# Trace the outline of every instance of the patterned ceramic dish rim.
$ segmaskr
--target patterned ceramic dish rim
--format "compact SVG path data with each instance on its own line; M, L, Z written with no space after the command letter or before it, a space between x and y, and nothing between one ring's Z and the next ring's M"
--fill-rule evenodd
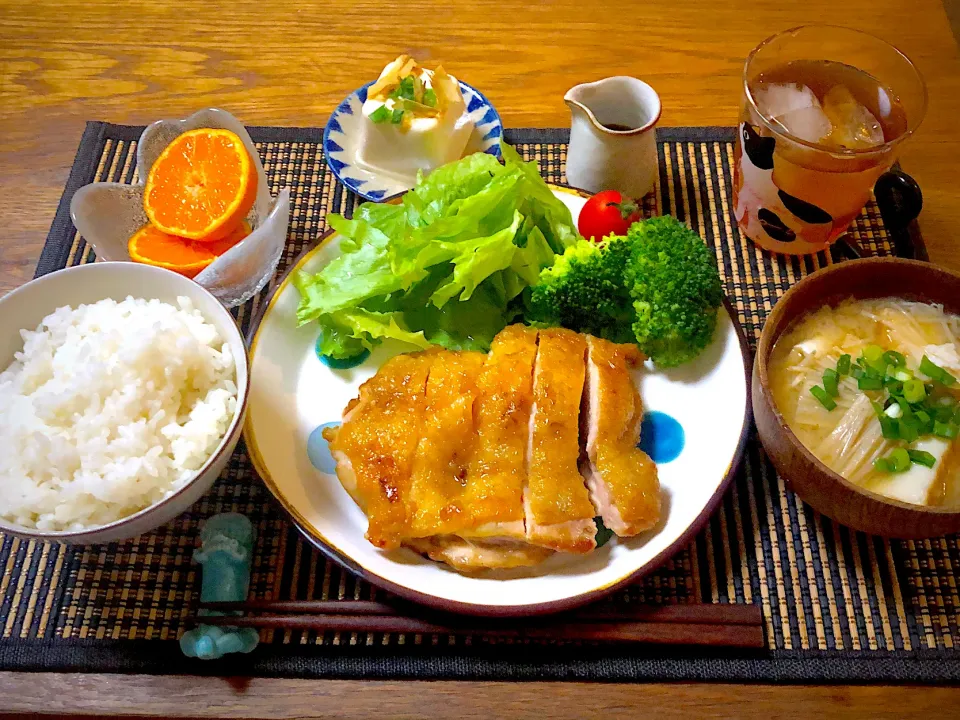
M338 166L343 163L331 157L328 147L331 140L330 134L333 130L332 125L343 112L351 97L358 96L366 91L376 81L370 81L347 95L337 106L330 116L323 130L322 143L322 150L328 167L338 181L351 191L366 200L377 202L385 201L383 197L371 197L366 194L356 180L343 177L341 170ZM483 104L493 112L496 125L500 131L500 138L503 138L503 124L499 113L486 96L476 88L465 82L458 79L461 89L465 88L476 94ZM498 142L483 152L500 158L501 154ZM389 197L396 197L395 193Z

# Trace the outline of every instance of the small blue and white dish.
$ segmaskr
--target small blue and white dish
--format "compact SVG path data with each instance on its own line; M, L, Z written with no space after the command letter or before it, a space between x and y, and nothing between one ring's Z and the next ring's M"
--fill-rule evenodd
M364 119L361 110L366 98L370 82L352 93L335 109L325 128L323 138L323 151L329 168L345 187L366 200L379 201L409 190L414 183L391 174L375 172L356 163L362 137L362 126ZM490 102L482 93L466 83L459 81L469 119L474 123L474 130L468 142L464 155L482 151L500 158L500 143L503 132L500 116Z

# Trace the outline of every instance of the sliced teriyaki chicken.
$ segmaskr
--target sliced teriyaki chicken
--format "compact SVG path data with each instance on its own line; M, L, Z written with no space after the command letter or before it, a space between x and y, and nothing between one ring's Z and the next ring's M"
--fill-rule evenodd
M534 361L537 353L537 332L521 325L514 325L506 328L495 337L477 383L478 394L474 409L476 440L469 467L465 503L470 509L473 525L468 534L472 537L496 536L522 539L526 538L522 497L527 471L527 450L529 421L532 403Z
M623 537L635 535L654 526L659 520L661 498L656 465L637 445L643 413L640 396L629 370L644 359L635 345L620 345L588 335L587 373L581 417L581 435L584 440L585 454L581 466L592 500L606 527Z
M485 570L507 569L530 566L538 564L554 553L552 550L532 545L523 541L507 538L468 538L452 535L443 535L405 541L404 544L436 561L447 563L464 574Z
M406 538L419 538L448 533L472 526L471 509L463 504L463 495L468 482L467 471L474 444L474 405L477 395L477 380L486 356L475 352L438 352L427 381L425 416L420 441L416 451L410 481L409 506L412 513Z
M536 333L517 325L498 334L487 357L476 353L444 353L432 369L427 385L426 418L411 480L411 506L414 513L410 536L403 544L465 572L488 568L508 568L537 564L553 552L530 545L525 538L521 487L526 476L526 443L531 402L533 361L536 353Z
M535 565L556 552L587 553L595 548L596 514L618 535L631 535L655 525L659 514L659 491L655 466L636 446L642 409L629 369L641 358L634 346L619 346L562 329L537 330L511 325L495 337L489 354L437 350L395 357L360 388L359 397L347 406L341 428L325 431L341 482L369 517L367 538L380 548L391 549L404 545L463 572Z
M398 356L385 363L378 373L360 387L359 396L348 404L340 428L327 428L323 434L337 463L337 475L344 487L367 514L369 522L366 537L375 545L382 548L394 548L398 546L408 526L407 500L414 457L422 434L425 405L425 393L429 371L436 353L419 353Z
M574 553L588 553L596 547L595 513L578 466L580 451L578 418L584 381L586 345L584 336L565 329L540 330L534 371L533 402L530 423L529 468L524 498L527 537L530 542L556 550Z

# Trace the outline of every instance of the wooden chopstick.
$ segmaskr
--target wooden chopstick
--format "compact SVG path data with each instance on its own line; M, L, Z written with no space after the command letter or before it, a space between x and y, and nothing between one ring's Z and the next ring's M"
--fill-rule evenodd
M402 616L338 615L273 615L269 616L202 616L193 618L193 622L238 627L351 632L369 632L484 636L499 639L526 639L605 642L610 643L639 643L705 645L744 648L763 648L764 642L762 626L664 622L572 622L547 625L517 626L481 626L442 625Z
M742 648L761 648L765 646L761 612L759 606L698 604L616 609L598 607L546 618L525 618L521 620L490 620L443 615L440 622L402 614L394 606L368 601L272 601L257 600L235 603L202 603L203 610L263 612L275 613L269 615L227 616L203 615L190 619L196 623L242 627L326 631L469 635L500 639L523 639L720 646Z
M658 606L639 605L616 608L595 605L557 617L572 617L584 620L632 620L652 622L675 622L697 624L762 625L762 613L760 607L752 604L720 604L693 603ZM322 601L314 600L249 600L234 602L200 602L200 608L207 610L331 615L406 616L416 613L414 608L409 608L410 613L403 612L394 605L372 601L354 600Z

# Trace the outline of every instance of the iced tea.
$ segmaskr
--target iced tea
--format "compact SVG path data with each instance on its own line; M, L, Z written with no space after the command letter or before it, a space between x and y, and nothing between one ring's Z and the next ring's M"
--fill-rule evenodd
M892 86L870 72L839 60L798 57L777 63L767 59L751 72L751 59L745 71L745 90L735 154L734 208L741 231L760 246L782 253L801 254L821 251L843 234L869 198L874 183L894 163L900 140L915 129L908 106ZM764 49L763 44L750 58Z

